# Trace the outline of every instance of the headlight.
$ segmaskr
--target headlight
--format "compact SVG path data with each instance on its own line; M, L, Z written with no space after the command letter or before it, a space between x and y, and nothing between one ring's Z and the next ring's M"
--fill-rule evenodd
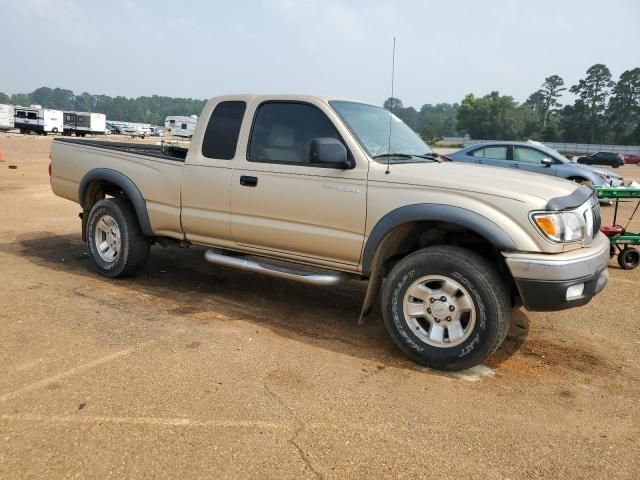
M567 212L545 212L533 213L531 217L534 223L537 227L546 237L555 242L567 243L574 242L578 242L584 240L587 229L585 218L575 211Z

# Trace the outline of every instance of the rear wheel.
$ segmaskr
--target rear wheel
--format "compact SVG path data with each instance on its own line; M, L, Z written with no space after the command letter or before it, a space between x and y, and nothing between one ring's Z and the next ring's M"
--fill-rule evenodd
M382 294L382 309L386 327L397 346L414 361L422 365L441 370L460 370L472 367L487 359L503 343L509 328L511 310L507 288L500 276L488 262L473 252L454 246L436 246L420 250L398 261L384 282Z
M640 262L640 252L636 249L632 247L625 247L618 255L617 259L619 266L623 269L627 270L631 270L636 268Z
M122 277L135 275L138 271L142 269L148 260L150 247L149 239L144 236L139 225L136 213L130 203L123 199L112 198L98 201L91 210L87 224L87 239L89 251L94 264L100 273L108 277Z

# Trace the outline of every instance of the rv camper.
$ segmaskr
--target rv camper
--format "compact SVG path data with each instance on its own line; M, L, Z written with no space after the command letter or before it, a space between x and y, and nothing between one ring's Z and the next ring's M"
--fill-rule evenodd
M38 106L33 106L28 108L22 107L15 107L15 114L14 116L15 128L19 129L21 133L26 134L33 132L43 135L50 133L63 133L63 112L56 110L44 109Z
M106 127L106 115L99 113L64 111L64 126L63 135L69 135L84 136L88 134L95 135L104 134Z
M10 130L14 128L14 108L12 105L8 105L0 104L0 130Z
M191 138L195 130L197 122L197 118L196 114L191 116L168 116L165 120L165 127L169 130L170 134L174 136Z

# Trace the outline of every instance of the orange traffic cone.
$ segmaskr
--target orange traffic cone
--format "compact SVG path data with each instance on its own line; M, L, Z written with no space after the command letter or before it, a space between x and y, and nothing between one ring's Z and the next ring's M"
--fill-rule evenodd
M5 160L3 152L0 149L0 162L4 161Z

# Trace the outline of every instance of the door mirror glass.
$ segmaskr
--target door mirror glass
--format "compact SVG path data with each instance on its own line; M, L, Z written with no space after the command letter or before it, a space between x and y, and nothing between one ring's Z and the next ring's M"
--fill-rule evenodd
M541 162L544 166L549 167L553 164L553 160L549 158L543 158L541 161Z
M343 169L349 169L354 167L353 162L349 160L347 150L342 142L334 138L328 137L324 138L315 138L311 141L310 150L310 162L312 166Z

